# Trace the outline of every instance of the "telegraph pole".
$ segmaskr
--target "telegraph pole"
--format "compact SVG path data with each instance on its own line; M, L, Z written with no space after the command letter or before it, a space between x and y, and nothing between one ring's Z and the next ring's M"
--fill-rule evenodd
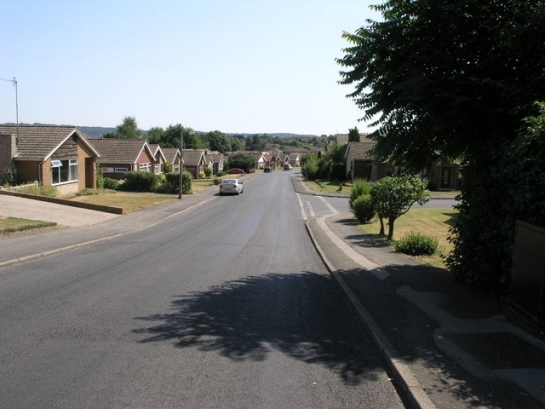
M8 79L0 78L0 80L10 82L15 86L16 114L16 121L17 137L17 141L19 138L19 125L18 106L18 96L17 81L15 77L12 78L14 79Z

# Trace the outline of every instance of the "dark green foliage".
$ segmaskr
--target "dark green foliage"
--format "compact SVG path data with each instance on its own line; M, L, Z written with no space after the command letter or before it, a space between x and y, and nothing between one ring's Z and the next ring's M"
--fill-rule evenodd
M433 255L437 251L439 243L437 238L425 234L417 231L412 231L405 234L402 239L394 242L393 245L394 249L398 252L414 256L423 255Z
M142 172L132 171L125 173L125 181L119 185L118 189L123 191L142 192L151 192L155 190L159 183L159 179L157 175L151 172Z
M207 167L206 168L205 166L204 171L205 178L210 178L212 176L213 172L211 168Z
M338 170L339 167L344 167L344 147L341 147L337 144L333 144L327 152L323 154L308 153L302 156L301 161L301 170L304 177L308 180L315 180L319 179L328 180L345 180L344 171L340 172ZM335 167L335 171L331 170Z
M319 161L317 156L308 154L303 156L302 165L301 171L303 176L308 180L313 181L318 178L319 170Z
M115 133L107 133L103 135L103 138L108 138L131 139L138 139L143 137L143 133L138 128L136 120L134 117L125 117L122 124L118 125Z
M203 136L203 140L205 143L211 150L216 151L223 153L227 152L231 150L231 142L226 135L219 131L212 131Z
M416 203L421 205L430 200L430 195L426 188L427 182L421 179L416 175L403 174L403 175L385 177L375 182L371 188L371 196L375 210L379 218L381 227L380 234L384 234L384 220L387 220L389 228L387 238L390 241L393 237L395 220L407 212Z
M359 131L357 127L353 127L355 128L349 129L349 135L348 133L349 141L352 142L360 142L361 140L361 136Z
M14 165L10 165L2 170L0 173L0 185L8 185L13 186L17 184L17 173L16 169Z
M177 172L173 172L164 174L166 182L162 185L166 185L168 187L162 186L161 189L163 193L174 193L179 192L180 174ZM192 176L189 172L185 171L182 174L182 184L183 186L182 193L187 194L192 193Z
M509 286L516 219L519 219L536 225L545 226L545 132L545 105L539 104L542 115L526 119L527 129L520 133L516 140L490 151L488 163L474 164L463 168L464 183L458 208L460 212L455 225L451 228L449 240L454 244L454 250L446 257L446 263L453 273L462 281L500 293L505 293Z
M372 200L370 195L361 195L350 203L351 208L354 215L360 224L368 223L375 217L375 212Z
M361 179L356 179L353 183L350 193L349 205L353 211L354 209L353 203L356 199L361 196L365 195L369 195L371 191L371 187L370 183L365 180Z
M105 177L102 180L102 188L104 189L117 190L119 186L119 181L111 178Z
M515 218L522 218L543 224L543 152L539 138L518 137L524 118L538 113L534 102L545 96L545 60L540 52L545 42L545 9L543 1L513 0L421 0L415 1L387 0L374 8L382 14L380 21L370 22L352 34L345 33L344 37L350 44L339 64L344 67L341 83L356 86L350 96L365 113L365 119L374 120L378 130L369 136L377 142L374 152L379 160L385 160L415 169L426 167L436 158L462 158L463 168L458 220L450 233L454 249L446 261L453 274L466 282L502 292L508 289Z
M230 169L235 168L241 168L247 173L256 168L256 161L254 157L248 154L242 153L235 153L230 155L228 164Z

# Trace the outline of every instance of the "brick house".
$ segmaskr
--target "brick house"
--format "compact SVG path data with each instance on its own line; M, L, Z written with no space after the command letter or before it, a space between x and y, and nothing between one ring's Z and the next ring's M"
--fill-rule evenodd
M100 156L99 152L90 142L85 135L74 126L24 125L1 125L0 130L0 170L4 170L13 164L16 169L18 183L31 183L36 182L43 186L52 186L57 188L60 196L72 195L86 188L96 188L96 164Z
M120 180L124 179L124 174L131 171L150 172L154 172L156 160L154 155L147 141L140 139L128 139L106 138L104 139L95 139L92 142L101 155L98 161L104 177Z

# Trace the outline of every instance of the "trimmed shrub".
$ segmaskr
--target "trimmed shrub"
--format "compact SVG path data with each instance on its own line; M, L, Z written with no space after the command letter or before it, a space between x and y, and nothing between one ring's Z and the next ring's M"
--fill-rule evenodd
M165 173L166 183L169 187L169 193L174 193L179 191L179 181L180 176L178 172ZM192 176L189 172L185 171L182 174L182 180L183 188L182 193L187 194L192 193Z
M370 194L371 190L371 184L365 180L361 179L357 179L353 181L352 188L350 194L349 204L352 210L354 210L353 203L358 197L362 196L366 196Z
M217 177L213 179L213 183L214 185L218 185L221 184L222 180L222 179Z
M370 195L362 195L357 198L351 203L352 211L359 223L363 224L368 223L373 219L375 215L375 211L373 205Z
M206 167L205 169L204 167L204 173L206 178L210 178L212 176L213 172L211 168Z
M117 190L119 186L119 182L118 180L106 177L104 177L102 183L102 188L105 189L113 190Z
M123 191L144 192L153 192L158 185L159 180L157 175L151 172L142 172L133 171L125 173L125 181L119 185L118 189Z
M404 235L402 239L393 243L393 246L396 251L409 255L417 256L418 255L431 255L436 253L439 244L437 238L425 234L417 231L410 231Z

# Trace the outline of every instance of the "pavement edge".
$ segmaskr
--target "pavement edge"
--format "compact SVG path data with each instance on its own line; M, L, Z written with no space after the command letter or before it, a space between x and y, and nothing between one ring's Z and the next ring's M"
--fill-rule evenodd
M322 249L315 236L310 225L316 219L309 219L305 224L308 233L314 246L329 272L347 297L351 305L363 324L366 331L375 345L400 391L403 393L403 398L408 402L416 409L438 409L431 401L420 384L413 375L409 367L398 358L399 354L397 352L380 329L378 325L353 292L329 260Z

